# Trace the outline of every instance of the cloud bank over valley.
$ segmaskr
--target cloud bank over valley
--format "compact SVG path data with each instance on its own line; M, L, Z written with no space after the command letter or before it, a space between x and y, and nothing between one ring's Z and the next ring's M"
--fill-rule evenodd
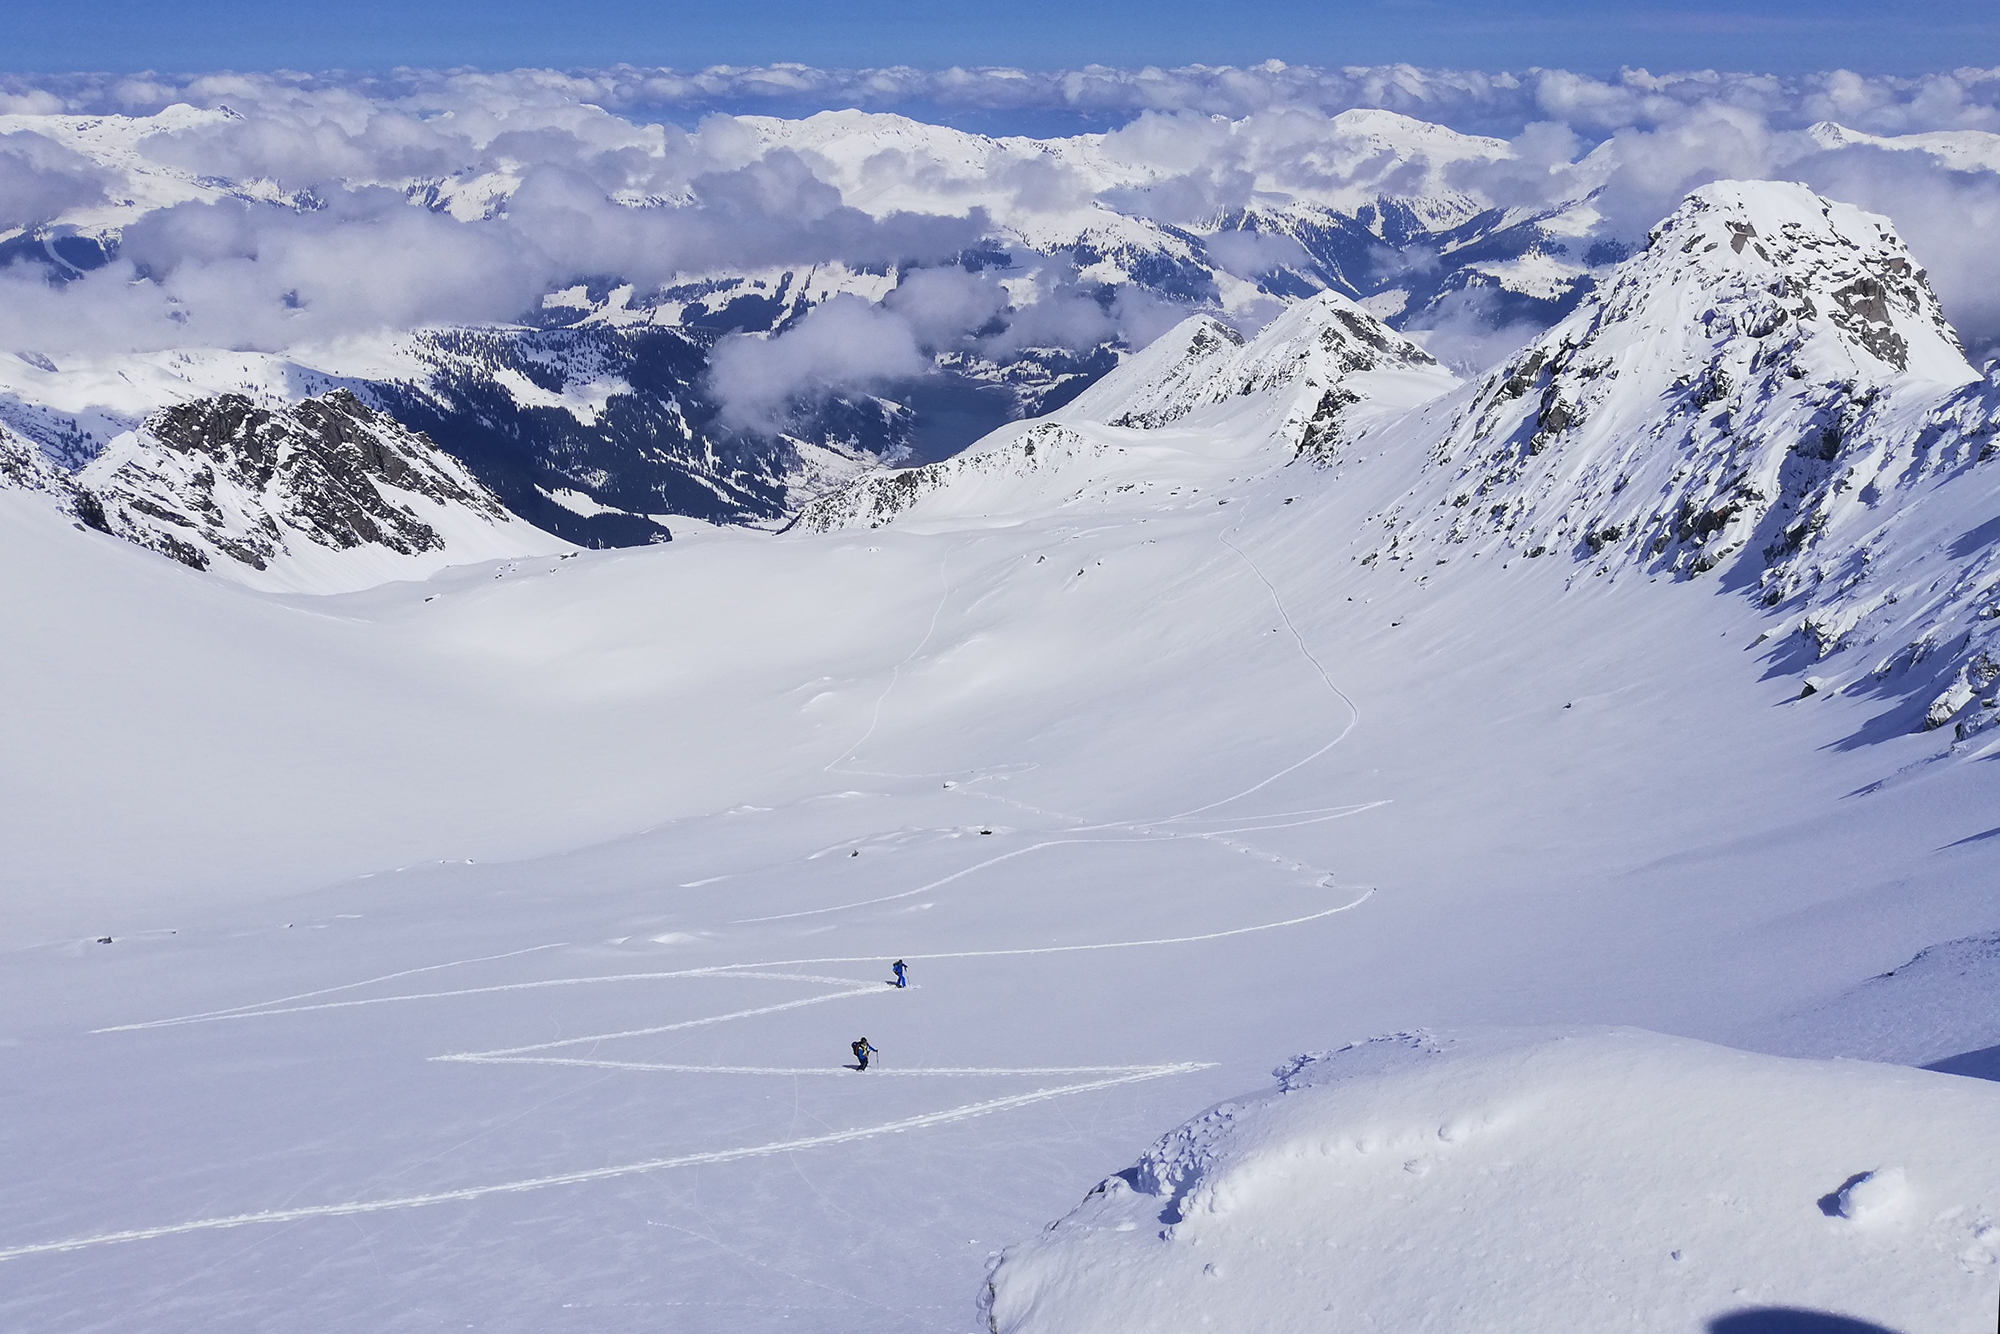
M938 455L1007 418L1047 410L1190 314L1255 332L1289 303L1330 288L1361 301L1463 374L1554 324L1689 191L1716 179L1785 179L1890 217L1926 269L1961 337L1976 355L2000 343L2000 276L1980 238L2000 211L2000 70L1901 78L1347 68L401 71L387 76L209 74L0 78L0 354L59 375L113 376L131 358L229 364L283 396L342 382L418 381L411 341L430 330L567 331L627 348L591 383L638 394L628 361L632 338L673 339L693 433ZM113 407L72 386L50 397L0 374L20 427ZM1076 126L1076 133L990 136L954 126Z

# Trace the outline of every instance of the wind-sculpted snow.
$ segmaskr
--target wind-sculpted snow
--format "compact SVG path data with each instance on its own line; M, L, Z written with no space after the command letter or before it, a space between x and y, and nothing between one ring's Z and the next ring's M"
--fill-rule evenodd
M1778 1060L1625 1028L1552 1032L1405 1034L1297 1058L1277 1071L1277 1088L1223 1103L1164 1137L1133 1167L1103 1180L1069 1216L997 1258L990 1273L985 1311L996 1334L1251 1331L1331 1327L1538 1332L1615 1327L1641 1309L1649 1327L1696 1330L1738 1312L1746 1327L1809 1328L1813 1311L1838 1328L1976 1332L1993 1322L1991 1277L2000 1247L2000 1173L1982 1147L2000 1110L2000 1086L1882 1065Z

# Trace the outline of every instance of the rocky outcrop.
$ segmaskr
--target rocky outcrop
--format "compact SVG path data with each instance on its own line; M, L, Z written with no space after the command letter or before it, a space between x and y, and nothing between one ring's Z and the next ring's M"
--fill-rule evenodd
M241 576L253 571L285 584L281 565L364 549L389 558L427 558L430 568L453 559L453 544L473 537L473 560L508 553L476 539L506 529L525 540L528 551L552 546L552 539L511 517L493 494L424 436L369 408L347 391L337 391L283 407L259 405L243 395L228 394L173 406L150 417L142 428L119 437L75 478L75 510L85 523L199 569Z
M29 440L0 424L0 488L48 492L73 504L74 490L67 476L46 457L33 441Z

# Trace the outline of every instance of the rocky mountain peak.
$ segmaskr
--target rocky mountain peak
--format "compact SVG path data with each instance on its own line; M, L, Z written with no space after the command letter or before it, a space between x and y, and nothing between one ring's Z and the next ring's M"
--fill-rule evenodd
M1346 375L1369 371L1436 367L1436 361L1415 342L1392 329L1358 303L1337 292L1325 291L1289 307L1267 326L1238 359L1230 392L1245 393L1294 384L1323 388Z
M1797 183L1724 181L1695 191L1649 234L1647 249L1621 268L1597 304L1598 328L1631 323L1652 332L1680 332L1679 344L1694 347L1721 337L1757 340L1813 362L1806 370L1842 371L1877 379L1886 372L1909 372L1962 381L1963 352L1925 276L1887 219L1821 197Z
M1341 410L1371 396L1366 386L1350 382L1354 377L1380 371L1419 371L1429 379L1427 394L1437 394L1457 383L1419 345L1393 330L1352 299L1328 290L1287 308L1251 341L1206 315L1189 319L1129 360L1056 415L1058 419L1153 429L1180 422L1192 414L1262 396L1285 416L1279 432L1296 448L1311 448L1317 438L1314 422L1326 428Z
M1243 335L1210 315L1190 316L1123 362L1103 379L1086 390L1057 414L1064 419L1098 421L1119 426L1153 429L1182 418L1203 399L1204 387L1244 344Z
M1648 249L1622 264L1604 288L1567 319L1472 386L1429 453L1431 465L1454 469L1460 483L1448 540L1470 541L1483 532L1529 552L1577 548L1697 573L1782 539L1765 531L1774 512L1789 510L1841 469L1843 452L1865 418L1880 420L1891 400L1932 395L1976 379L1923 274L1887 221L1789 183L1721 182L1694 192L1652 232Z
M343 389L283 406L263 405L235 392L178 404L151 415L140 429L120 435L76 477L76 511L86 523L193 566L271 587L341 585L354 580L330 572L334 553L373 552L367 582L410 575L388 572L413 559L426 569L459 560L560 549L562 544L508 515L495 496L421 433L408 430ZM503 528L521 540L488 541Z

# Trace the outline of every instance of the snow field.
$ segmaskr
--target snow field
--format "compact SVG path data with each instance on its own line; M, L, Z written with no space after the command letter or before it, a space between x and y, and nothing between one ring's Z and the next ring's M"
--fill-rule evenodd
M1453 580L1356 566L1351 535L1378 498L1280 469L1186 460L1201 503L1162 513L1148 497L986 529L700 538L663 549L473 570L338 599L253 599L64 529L5 528L24 652L5 661L40 767L9 772L10 968L0 971L15 1192L0 1222L8 1322L27 1330L113 1329L143 1306L153 1329L422 1329L449 1321L528 1329L968 1330L987 1252L1035 1232L1167 1126L1257 1082L1275 1059L1418 1024L1625 1022L1754 1045L1931 943L1992 929L1990 787L1983 767L1929 765L1936 737L1844 747L1872 705L1846 696L1799 703L1789 676L1760 680L1755 609L1705 588L1584 577L1571 590L1526 562ZM834 1071L865 1032L884 1064L862 1075L735 1072ZM911 961L911 991L880 985L894 957Z

